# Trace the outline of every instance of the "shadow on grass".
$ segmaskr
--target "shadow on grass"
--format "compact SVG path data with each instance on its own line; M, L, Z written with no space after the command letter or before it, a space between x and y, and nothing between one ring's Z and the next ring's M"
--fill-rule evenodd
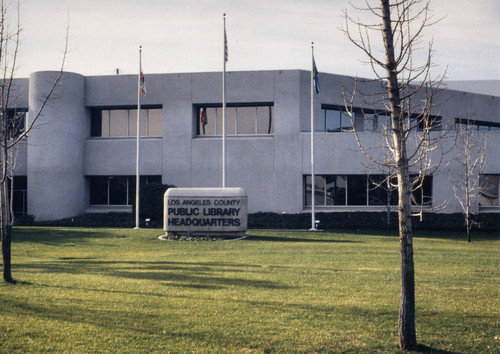
M120 310L105 310L93 309L90 312L88 307L84 305L67 304L54 302L43 304L26 303L25 301L11 298L5 312L15 314L15 316L28 315L32 318L47 319L71 323L80 324L85 323L107 329L113 329L131 333L135 332L144 334L151 333L151 329L147 324L151 322L158 322L161 314L146 314L134 310L133 308Z
M210 263L172 262L157 262L97 261L90 259L61 259L57 262L40 262L29 264L15 264L15 271L32 271L55 274L61 273L72 274L100 275L137 280L148 280L161 282L166 286L180 287L198 289L220 289L234 286L238 286L267 289L289 289L290 287L277 282L224 276L228 273L255 273L262 267L242 264ZM220 277L216 275L222 273Z
M454 240L458 242L463 241L467 242L467 237L465 231L432 231L413 229L413 238L431 239ZM398 239L399 235L397 230L392 230L368 229L356 230L334 229L330 230L324 230L325 232L333 234L338 233L355 237L358 235L361 236L380 236ZM487 241L496 241L500 240L500 232L493 232L472 231L471 233L472 242Z
M327 238L319 238L316 236L311 236L311 238L297 237L278 236L274 236L252 235L251 234L242 241L256 241L279 242L292 242L315 243L360 243L363 241L345 240L340 240L332 239L330 234Z
M40 287L49 288L54 288L56 289L73 291L76 290L83 292L92 293L92 292L104 294L112 294L132 296L147 296L164 298L166 294L162 293L158 293L141 291L137 291L127 290L128 291L120 290L115 290L104 288L98 288L86 287L84 288L76 286L69 286L57 285L41 283L34 284L30 282L19 282L19 284L28 285L32 285ZM188 298L188 296L177 295L174 297L179 298Z
M104 238L108 238L112 237L105 231L91 231L87 229L81 230L77 228L73 229L64 229L44 228L36 227L32 228L26 227L17 227L13 229L12 238L13 242L30 242L48 245L58 245L77 242L83 242L89 239Z
M414 233L414 238L436 239L451 240L467 242L467 237L465 232L459 231L452 232L450 231L423 231L415 230ZM471 243L477 242L492 241L496 241L500 240L500 232L477 232L471 231Z
M417 352L422 353L441 353L454 354L458 354L458 352L451 351L434 348L426 345L420 344L418 345L417 346Z

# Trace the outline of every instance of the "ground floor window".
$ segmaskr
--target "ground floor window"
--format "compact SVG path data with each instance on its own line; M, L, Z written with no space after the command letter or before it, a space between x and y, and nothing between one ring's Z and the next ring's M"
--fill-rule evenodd
M500 185L499 181L500 179L500 175L494 174L482 174L479 178L479 206L486 207L499 207L499 191Z
M16 217L21 216L27 215L28 211L27 205L27 176L14 176L13 183L13 188L11 196L12 196L12 211ZM9 183L9 189L11 186Z
M15 139L25 132L26 117L28 113L28 108L16 108L14 109L7 109L7 132L9 139Z
M89 176L89 199L90 205L132 205L135 200L135 186L136 176ZM161 176L140 176L140 182L141 186L151 183L161 183Z
M311 175L304 175L304 206L312 206L312 194L314 190L315 201L315 205L320 206L375 206L398 205L398 200L397 190L394 186L396 181L394 177L390 178L385 175L315 175L315 185L312 189L312 179ZM425 176L423 183L419 183L417 179L418 175L410 175L414 185L412 195L412 205L419 205L423 201L424 205L428 206L432 205L432 176Z

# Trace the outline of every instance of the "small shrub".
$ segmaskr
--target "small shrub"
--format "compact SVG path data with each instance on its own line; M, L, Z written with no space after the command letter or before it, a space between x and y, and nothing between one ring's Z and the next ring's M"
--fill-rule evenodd
M72 227L70 226L79 227L115 227L132 228L135 224L135 218L133 214L129 213L90 213L88 214L84 214L70 218L48 221L36 222L33 224L40 226L57 226Z
M382 230L387 229L387 214L384 212L335 212L327 213L323 212L321 213L316 213L316 219L320 221L318 227L321 229L378 229ZM309 229L311 226L311 213L287 214L280 214L268 212L261 212L248 215L248 229ZM424 213L422 221L417 217L412 217L412 225L415 230L464 231L464 220L463 215L459 213L455 214ZM483 213L476 216L476 220L479 224L474 228L484 231L500 231L500 213ZM390 230L397 230L398 221L396 212L390 213Z
M140 206L139 213L142 218L150 218L153 220L162 220L163 214L163 197L165 192L170 188L176 186L170 185L164 185L160 183L150 183L146 185L141 187L140 192ZM135 211L135 204L134 209Z
M31 226L35 224L34 217L31 215L24 215L22 216L16 217L14 220L14 225L19 226Z

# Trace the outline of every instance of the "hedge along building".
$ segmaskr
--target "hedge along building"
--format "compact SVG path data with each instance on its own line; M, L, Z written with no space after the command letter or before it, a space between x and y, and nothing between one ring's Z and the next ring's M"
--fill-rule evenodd
M137 75L85 76L65 72L60 83L29 136L17 153L14 186L15 209L17 214L31 214L38 220L54 220L91 212L132 211L135 189ZM226 187L242 187L248 192L248 212L302 213L311 211L310 108L310 72L297 70L282 71L227 72L227 143ZM183 187L220 187L222 183L221 131L222 123L222 79L220 73L146 74L147 95L141 99L141 184L156 181ZM341 84L353 81L349 77L320 73L321 91L314 97L315 143L315 198L317 211L384 211L387 198L372 183L387 172L366 167L368 162L357 146L350 121L346 114ZM473 123L480 135L488 134L486 164L481 174L483 186L481 198L475 201L480 211L499 212L500 163L497 152L500 147L500 97L445 90L441 94L447 97L434 113L444 124L442 129L455 130L470 111L474 114ZM36 72L27 79L16 79L18 91L17 108L27 112L27 123L56 76L55 72ZM454 199L448 172L426 178L424 189L428 208L448 202L442 213L460 212L458 204ZM354 104L356 125L365 142L378 144L379 138L377 132L383 125L384 114L373 115L373 107L366 107L358 99ZM363 84L365 92L377 92L381 86L374 82ZM453 161L447 168L450 173L459 166Z

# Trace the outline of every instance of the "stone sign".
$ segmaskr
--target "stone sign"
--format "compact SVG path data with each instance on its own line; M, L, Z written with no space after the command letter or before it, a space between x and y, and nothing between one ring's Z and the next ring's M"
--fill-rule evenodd
M212 234L216 233L225 234L235 234L244 233L247 229L247 196L244 188L169 188L164 195L164 229L167 234L172 233L201 234Z

